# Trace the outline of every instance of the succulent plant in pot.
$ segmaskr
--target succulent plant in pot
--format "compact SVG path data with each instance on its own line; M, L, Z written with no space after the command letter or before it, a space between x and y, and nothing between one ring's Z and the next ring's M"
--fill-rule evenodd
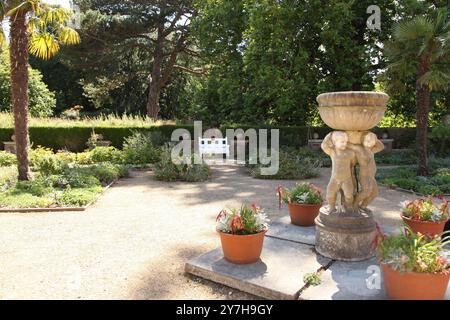
M447 289L450 277L450 263L448 260L449 252L443 247L450 242L446 242L440 237L436 237L432 238L422 234L415 233L407 226L402 234L389 236L379 233L376 241L378 258L382 269L385 288L388 295L391 299L398 300L443 300Z
M278 189L279 205L281 210L281 202L287 203L292 224L299 226L313 226L323 204L324 200L322 192L318 187L311 183L301 183L303 184L298 184L290 190L280 186Z
M414 232L419 233L433 237L443 233L445 226L449 219L449 214L450 212L448 202L444 198L438 199L434 199L431 197L423 199L419 199L410 202L406 201L402 203L401 216L404 221Z
M217 230L220 236L225 259L233 263L240 264L249 264L257 262L260 258L263 246L265 235L268 230L268 226L269 220L263 210L255 204L250 206L244 205L239 209L225 209L220 212L217 218Z

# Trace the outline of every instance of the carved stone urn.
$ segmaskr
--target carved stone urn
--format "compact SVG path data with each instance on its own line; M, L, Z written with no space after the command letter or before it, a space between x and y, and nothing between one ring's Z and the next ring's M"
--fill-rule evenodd
M319 106L319 112L324 122L336 131L329 134L324 140L321 147L332 159L332 173L327 190L327 198L328 206L322 208L320 214L316 220L316 250L322 255L335 260L346 261L361 261L373 257L374 253L373 243L376 235L376 224L373 218L373 212L367 207L378 195L377 183L375 179L376 169L374 154L383 150L384 146L370 130L380 122L386 112L389 96L383 93L371 92L336 92L322 94L317 99Z

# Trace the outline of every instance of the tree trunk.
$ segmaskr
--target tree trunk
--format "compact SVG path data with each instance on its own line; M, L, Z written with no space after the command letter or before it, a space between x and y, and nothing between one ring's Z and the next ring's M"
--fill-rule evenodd
M159 117L160 107L159 101L160 99L160 95L161 91L158 82L151 79L149 83L149 91L147 105L147 114L151 119L156 121Z
M416 138L418 157L418 169L417 174L420 176L426 176L429 174L428 169L427 139L428 127L428 116L430 104L430 91L427 85L424 85L419 82L419 79L427 72L427 68L422 64L419 69L417 81L416 85L416 89L417 125Z
M158 33L157 39L155 45L155 50L153 56L153 62L151 74L149 77L149 89L147 105L147 115L153 120L157 120L159 116L160 108L159 102L161 89L162 67L164 56L163 48L164 44L164 25L160 25L158 28Z
M10 50L11 72L11 89L15 128L16 149L18 165L19 180L23 181L30 180L31 174L29 167L28 153L29 149L28 118L28 106L29 102L28 93L28 45L29 39L28 28L28 24L25 11L20 11L11 22L11 37Z

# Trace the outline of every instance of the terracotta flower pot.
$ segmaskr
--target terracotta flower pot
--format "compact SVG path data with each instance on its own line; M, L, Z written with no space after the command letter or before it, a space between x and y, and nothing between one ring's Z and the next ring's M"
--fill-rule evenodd
M386 291L390 299L397 300L443 300L447 289L450 277L450 273L446 274L420 273L411 272L402 274L401 272L396 271L387 265L381 263L384 279L384 283Z
M433 237L437 235L441 235L444 232L445 226L448 220L445 220L441 222L423 221L413 219L406 217L402 214L401 215L401 216L403 220L415 233L419 233Z
M257 234L249 235L237 235L227 234L219 231L220 236L224 255L225 259L233 263L238 264L249 264L257 262L260 258L263 246L264 239L266 234L267 230L266 230Z
M307 227L315 225L315 220L319 214L322 205L315 205L293 204L288 204L288 207L290 214L292 224L299 226Z

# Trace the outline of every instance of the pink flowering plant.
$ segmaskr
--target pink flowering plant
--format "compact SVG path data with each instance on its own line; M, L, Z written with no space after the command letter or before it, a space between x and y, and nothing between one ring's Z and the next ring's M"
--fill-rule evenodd
M445 241L440 237L431 238L421 234L417 234L407 227L404 232L398 235L387 236L381 233L380 228L376 241L377 252L380 262L387 265L395 270L403 273L407 272L428 273L442 273L446 274L450 272L449 251L445 249L445 245L449 244L450 240Z
M220 212L217 218L217 231L224 233L238 235L247 235L256 234L268 230L268 226L269 220L265 212L260 207L253 203L251 206L244 205L239 209L225 209Z
M401 204L401 209L403 216L415 220L435 222L441 222L449 220L449 207L448 202L443 198L436 200L430 197L423 199L419 199L412 201L406 201Z
M280 208L281 206L281 202L284 202L286 204L294 204L317 205L322 205L324 201L322 190L313 184L311 183L301 183L303 184L298 184L290 190L280 186L278 189L279 201Z

